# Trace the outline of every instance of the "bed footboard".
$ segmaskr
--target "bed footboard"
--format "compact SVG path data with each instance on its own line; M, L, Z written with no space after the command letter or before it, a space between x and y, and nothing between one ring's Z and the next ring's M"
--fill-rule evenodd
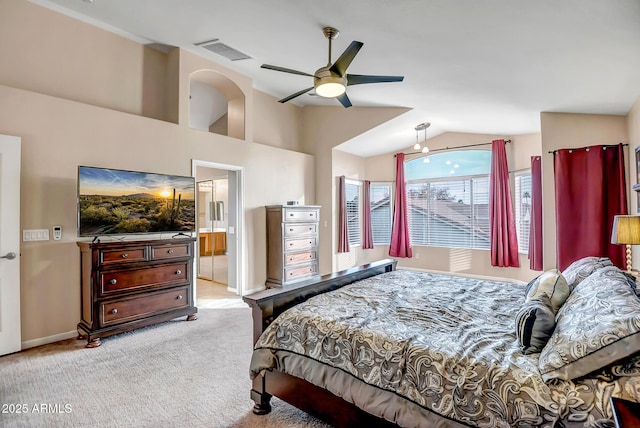
M271 397L276 396L285 401L336 426L353 426L356 421L360 422L367 421L367 426L395 426L369 414L325 390L306 381L275 370L254 377L250 398L255 402L253 412L260 415L271 412ZM268 289L242 298L251 307L253 320L253 339L255 344L263 332L277 316L286 310L316 295L327 292L366 278L395 270L397 261L390 259L387 259L330 274L315 279L288 285L282 288Z

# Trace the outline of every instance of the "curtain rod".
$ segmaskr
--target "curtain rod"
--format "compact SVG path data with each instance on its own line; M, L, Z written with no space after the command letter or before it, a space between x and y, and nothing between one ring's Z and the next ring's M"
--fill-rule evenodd
M448 147L430 150L428 153L442 151L458 149L478 146L489 145L493 143L476 143L478 144L473 144L460 146L452 147ZM405 155L422 154L424 153L420 151L418 152L404 153ZM505 144L510 143L513 141L511 140L505 140ZM395 154L394 157L396 156Z
M554 154L554 155L560 150L578 150L587 149L590 147L595 147L593 146L585 146L583 147L573 148L563 149L559 149L551 151L548 151L549 154ZM603 145L601 146L605 148L612 147L616 147L619 145L626 146L630 145L627 143L619 143L617 144Z

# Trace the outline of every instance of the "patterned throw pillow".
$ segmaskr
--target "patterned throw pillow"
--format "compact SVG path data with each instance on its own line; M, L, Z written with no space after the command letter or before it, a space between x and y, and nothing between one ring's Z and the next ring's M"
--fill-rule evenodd
M526 291L526 302L545 294L549 297L554 314L556 314L569 295L570 291L568 284L564 277L556 268L543 273L528 284Z
M525 354L537 353L541 351L553 333L555 326L555 314L552 308L550 297L543 292L541 295L526 302L516 315L516 335L520 343L522 352Z
M640 301L628 279L622 271L613 265L598 270L577 285L558 313L556 327L550 339L541 352L538 364L542 377L545 381L556 378L566 380L576 379L614 363L640 351Z
M609 258L605 257L599 257L589 256L576 260L562 272L569 286L570 290L572 290L582 281L594 272L602 268L609 266L613 266L613 264Z

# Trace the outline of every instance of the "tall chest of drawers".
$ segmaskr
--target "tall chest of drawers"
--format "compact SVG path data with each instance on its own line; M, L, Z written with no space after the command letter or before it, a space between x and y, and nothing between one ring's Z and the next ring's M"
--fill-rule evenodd
M77 327L80 338L87 338L87 347L101 346L100 338L146 326L186 315L188 320L196 320L197 309L194 304L193 291L193 252L195 238L170 239L110 242L78 242L81 254L81 320Z
M267 235L267 274L266 287L280 287L284 285L306 279L318 275L319 216L320 206L287 206L275 205L266 207Z

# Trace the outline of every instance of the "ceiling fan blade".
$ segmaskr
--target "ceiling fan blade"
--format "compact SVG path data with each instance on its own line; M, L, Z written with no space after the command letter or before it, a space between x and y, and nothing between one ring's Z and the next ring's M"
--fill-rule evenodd
M261 68L273 70L287 73L300 75L305 76L313 77L313 75L304 72L286 68L267 64L262 64Z
M393 82L400 82L404 80L404 76L385 76L365 75L361 75L347 74L347 86L362 84L376 83Z
M362 47L364 43L357 41L353 41L345 50L342 54L334 63L331 67L329 71L336 73L340 76L344 76L347 69L356 55Z
M308 92L313 89L314 89L314 87L310 87L305 89L291 95L280 100L279 101L280 103L284 103L291 100L292 99L304 94Z
M351 107L352 105L350 101L345 91L345 93L337 97L338 101L346 108Z

